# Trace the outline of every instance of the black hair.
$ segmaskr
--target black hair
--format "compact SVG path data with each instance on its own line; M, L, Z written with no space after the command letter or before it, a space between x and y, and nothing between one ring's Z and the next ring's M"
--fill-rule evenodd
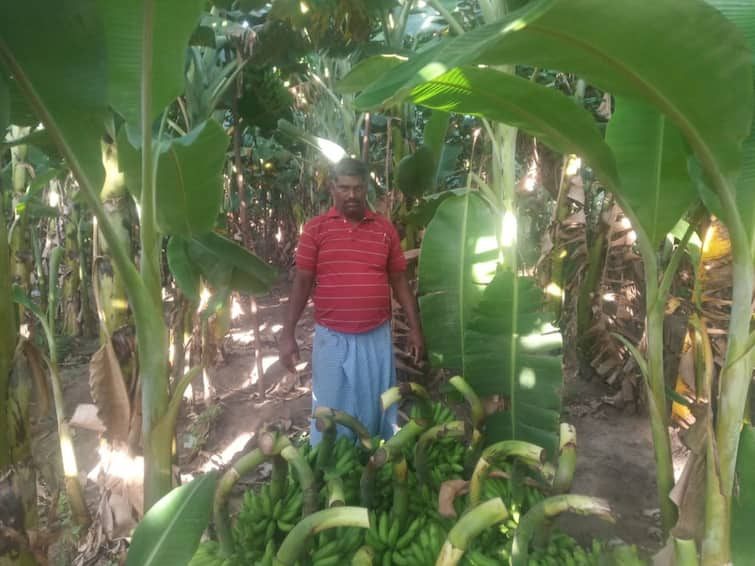
M338 176L352 176L359 177L366 181L369 179L369 172L367 164L361 160L349 157L344 157L333 166L331 174L331 180L335 180Z

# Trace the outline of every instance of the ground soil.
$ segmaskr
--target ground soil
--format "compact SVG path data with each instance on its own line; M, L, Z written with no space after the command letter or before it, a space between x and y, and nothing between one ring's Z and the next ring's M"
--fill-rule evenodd
M231 331L224 344L224 357L218 365L208 370L214 392L209 412L202 399L202 380L195 382L194 404L185 404L180 416L177 435L181 476L187 477L208 468L222 466L233 459L262 425L274 424L289 434L294 434L307 428L310 405L310 373L307 365L296 378L287 374L277 361L276 337L282 325L287 291L286 287L259 301L259 315L264 373L263 388L251 382L254 365L254 350L250 315L246 312L233 321ZM585 381L576 375L568 375L565 381L563 420L576 426L578 450L577 470L572 492L602 497L609 501L620 519L613 525L583 517L570 516L561 519L560 527L583 541L596 536L606 539L617 537L638 546L645 555L651 554L660 547L656 487L652 447L647 415L632 409L619 409L606 402L610 392L605 384ZM80 403L89 403L87 361L96 348L95 341L78 341L63 365L64 392L69 413ZM97 434L78 429L75 442L82 472L88 472L97 462ZM310 360L313 327L312 314L310 306L305 312L297 331L303 362ZM90 483L87 488L90 499L96 501L98 488ZM56 451L54 440L45 449L52 456Z

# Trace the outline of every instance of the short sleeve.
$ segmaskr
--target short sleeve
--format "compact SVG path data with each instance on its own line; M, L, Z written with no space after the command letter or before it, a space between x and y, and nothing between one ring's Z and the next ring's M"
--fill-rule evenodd
M394 226L389 222L387 222L387 232L390 241L389 244L388 269L389 273L402 272L406 270L406 261L402 248L401 250L400 238Z
M309 221L304 227L298 243L296 254L296 264L297 268L306 271L316 271L317 258L318 252L317 244L315 234L316 227L313 221Z

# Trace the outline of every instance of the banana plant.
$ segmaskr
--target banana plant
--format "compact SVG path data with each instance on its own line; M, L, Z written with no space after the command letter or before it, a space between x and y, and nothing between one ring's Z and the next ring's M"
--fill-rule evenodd
M31 566L38 564L28 545L28 532L33 531L37 525L36 494L36 475L31 461L28 413L28 392L18 386L19 375L13 375L19 336L11 292L10 259L4 206L0 210L0 328L3 338L0 342L0 436L0 487L2 491L1 504L8 511L3 520L5 524L12 524L20 540L11 540L2 535L0 542L3 552L0 556L0 566ZM0 130L4 131L3 118L0 114ZM27 545L23 546L19 541L25 541Z
M503 92L503 81L494 70L480 66L523 63L575 73L608 92L649 105L679 130L720 204L721 216L731 233L734 262L734 307L729 333L730 341L721 396L722 408L716 429L721 475L713 474L719 495L708 489L717 522L706 529L708 542L703 549L704 561L711 564L728 560L728 510L734 482L734 466L749 379L750 361L743 349L749 333L752 280L752 230L751 177L749 170L738 180L742 143L749 133L752 117L752 70L748 45L740 32L715 9L705 3L670 0L644 5L607 5L595 0L539 0L500 20L429 49L377 79L355 102L361 109L394 104L409 97L431 107L493 116L512 112L509 99L495 101L495 92ZM554 148L583 156L604 184L625 202L630 188L623 185L616 157L595 129L576 132L551 119L542 120L543 105L535 101L537 85L530 85L533 99L524 103L517 117L522 128L539 137L546 136ZM668 529L674 522L674 508L666 501L671 482L667 469L661 469L659 486L664 528ZM739 2L722 2L718 4L751 36L752 18ZM665 440L658 438L659 466L665 468ZM585 113L566 98L558 104L566 111ZM650 256L650 236L637 241ZM657 34L655 26L661 26L671 33ZM657 53L669 54L667 60L658 60ZM745 157L753 153L748 141Z
M181 395L188 382L185 375L177 384L169 384L167 329L162 314L160 265L163 236L176 234L200 241L204 256L223 266L228 277L262 292L271 282L273 271L249 253L243 270L227 263L218 247L235 246L229 241L213 246L221 237L210 234L222 197L221 173L227 140L218 124L208 120L177 140L165 135L166 108L182 92L186 47L201 14L204 2L148 2L138 4L114 2L37 0L17 9L0 23L0 64L14 79L70 166L109 246L117 275L124 281L135 318L142 397L145 462L145 510L171 489L171 446ZM100 142L110 107L120 116L139 165L129 187L140 211L140 256L138 268L120 241L98 195L103 177ZM126 142L120 141L119 154L128 151ZM236 255L245 253L238 245L233 250ZM61 49L47 50L51 41ZM33 28L34 34L20 33Z

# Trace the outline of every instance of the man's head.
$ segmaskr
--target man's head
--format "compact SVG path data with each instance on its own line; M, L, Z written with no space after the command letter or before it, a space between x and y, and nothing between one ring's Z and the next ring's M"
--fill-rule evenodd
M330 190L335 208L347 219L357 221L363 219L367 209L366 197L368 184L368 169L365 163L356 159L347 157L342 159L334 166L330 183Z

